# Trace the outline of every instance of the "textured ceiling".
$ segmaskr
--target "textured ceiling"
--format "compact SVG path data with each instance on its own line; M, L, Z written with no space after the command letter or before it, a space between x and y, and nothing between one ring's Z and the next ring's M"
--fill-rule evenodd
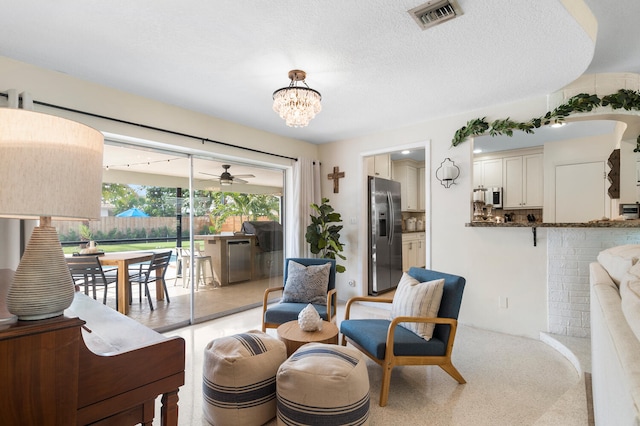
M635 21L640 14L640 1L618 0L613 7L597 0L587 0L600 25L596 45L559 0L458 0L464 15L423 32L406 11L423 3L419 0L308 0L304 2L287 0L265 2L241 0L208 1L128 0L93 1L81 0L0 0L3 19L0 28L0 55L157 100L285 136L318 143L351 138L492 105L554 92L587 71L640 72L640 30ZM305 128L288 128L271 108L273 91L288 84L287 72L295 67L307 71L307 83L323 95L323 111Z
M596 44L558 0L457 0L464 15L423 32L406 11L424 3L419 0L313 0L301 1L193 0L112 0L104 2L83 0L1 0L0 55L125 91L277 134L319 144L397 128L440 117L553 92L585 73L640 72L640 26L636 22L640 9L639 0L618 0L613 4L600 0L585 0L598 24ZM305 128L288 128L272 109L272 91L289 84L287 72L295 67L307 71L307 83L323 94L323 111ZM146 150L132 151L106 146L104 160L113 181L134 179L117 173L136 172L142 184L156 181L169 170L162 162L170 160L177 179L189 169L186 160ZM255 174L240 190L256 185L281 186L281 173L234 163L231 174ZM203 171L219 175L222 162L196 160L196 187L216 185ZM540 129L538 139L554 137ZM564 0L575 5L580 0Z

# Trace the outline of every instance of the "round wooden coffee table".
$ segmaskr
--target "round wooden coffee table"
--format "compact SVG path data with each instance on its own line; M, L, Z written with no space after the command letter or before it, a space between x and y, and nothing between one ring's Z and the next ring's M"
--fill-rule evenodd
M315 342L320 343L338 344L338 329L336 325L327 321L322 321L322 330L308 332L301 329L296 319L283 324L277 328L278 337L285 343L287 351L287 356L291 356L298 348L307 343Z

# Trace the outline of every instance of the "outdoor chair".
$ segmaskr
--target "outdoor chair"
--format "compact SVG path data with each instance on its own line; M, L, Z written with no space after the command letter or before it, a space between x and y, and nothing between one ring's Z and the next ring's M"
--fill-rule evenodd
M284 285L279 287L266 288L263 299L262 324L262 331L266 331L266 328L276 328L282 324L297 319L301 310L311 303L318 312L321 318L326 321L334 322L337 311L337 295L335 287L336 261L332 259L314 258L287 258L285 262L284 277ZM271 292L282 291L282 297L279 303L268 304L268 298ZM325 276L324 281L318 279ZM324 267L327 263L330 266Z
M96 287L104 287L103 300L103 304L107 304L107 293L109 284L114 284L116 295L116 311L118 307L117 268L110 268L106 270L103 269L98 256L75 256L66 258L70 273L75 285L80 287L84 287L84 293L89 295L89 287L92 287L92 297L97 300Z
M194 271L195 279L191 280L191 252L189 249L180 247L176 248L177 254L176 262L180 264L178 268L181 272L181 275L184 288L188 288L191 281L195 281L195 290L199 289L200 282L206 286L207 270L210 271L212 285L216 286L216 280L213 265L212 257L207 255L203 252L199 243L195 243L195 246L197 254L193 256L194 262ZM174 282L174 287L178 277L177 273Z
M139 291L139 301L141 304L142 298L142 285L144 285L146 298L147 297L150 308L153 312L154 308L148 284L157 281L161 281L167 302L170 303L170 300L165 280L165 275L171 259L172 251L168 251L159 253L154 253L153 257L149 263L141 263L138 268L130 271L129 281L132 287L134 283L138 283ZM130 294L129 303L131 303L131 292Z
M393 303L402 306L401 301L368 296L360 296L349 299L345 308L345 319L341 322L342 346L350 343L383 368L379 405L384 407L387 403L392 369L396 366L411 365L437 365L461 384L467 383L452 363L451 357L457 326L457 321L466 280L463 277L415 267L409 269L408 275L421 283L444 279L444 284L441 288L442 294L436 317L416 316L397 316L393 319L349 319L353 302L368 302ZM431 338L427 340L408 328L421 324L435 324ZM422 299L404 301L413 308L425 306L427 295ZM395 299L403 298L399 295L400 285L396 291Z

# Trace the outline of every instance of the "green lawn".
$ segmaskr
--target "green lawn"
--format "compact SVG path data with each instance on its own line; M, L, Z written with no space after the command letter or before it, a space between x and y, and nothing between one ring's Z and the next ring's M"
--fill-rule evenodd
M149 243L138 243L116 244L102 244L98 245L99 249L107 253L111 252L134 251L138 251L162 249L174 249L176 246L175 242L153 242ZM75 252L79 252L80 248L78 247L63 247L64 254L72 254Z

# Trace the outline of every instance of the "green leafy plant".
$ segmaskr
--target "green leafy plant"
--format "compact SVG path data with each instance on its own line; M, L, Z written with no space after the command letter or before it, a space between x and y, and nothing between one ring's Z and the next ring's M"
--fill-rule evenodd
M209 234L214 235L219 233L222 227L225 218L220 217L222 216L217 216L210 212L209 217L211 225L209 227L208 226Z
M345 256L340 253L343 251L343 246L340 240L340 232L344 226L335 224L342 222L340 214L334 211L327 198L322 198L322 202L320 206L314 203L310 205L315 211L317 215L310 215L312 223L307 226L305 236L306 240L310 245L311 252L318 255L322 258L333 259L339 258L343 260L347 260ZM345 266L336 264L336 272L341 273L346 271Z
M80 224L79 230L80 236L82 241L89 241L93 239L93 234L91 230L88 225L84 224Z
M609 106L613 109L624 109L628 111L640 111L640 92L625 89L621 89L617 92L600 98L596 95L582 93L571 98L565 103L539 117L533 118L525 122L515 122L509 118L496 120L491 123L486 122L486 117L473 119L455 132L451 145L456 146L463 142L469 137L482 135L488 132L491 136L502 135L512 136L515 129L529 133L534 133L534 129L553 123L561 123L572 114L589 112L596 108ZM634 151L640 153L640 134L637 138L637 145Z

